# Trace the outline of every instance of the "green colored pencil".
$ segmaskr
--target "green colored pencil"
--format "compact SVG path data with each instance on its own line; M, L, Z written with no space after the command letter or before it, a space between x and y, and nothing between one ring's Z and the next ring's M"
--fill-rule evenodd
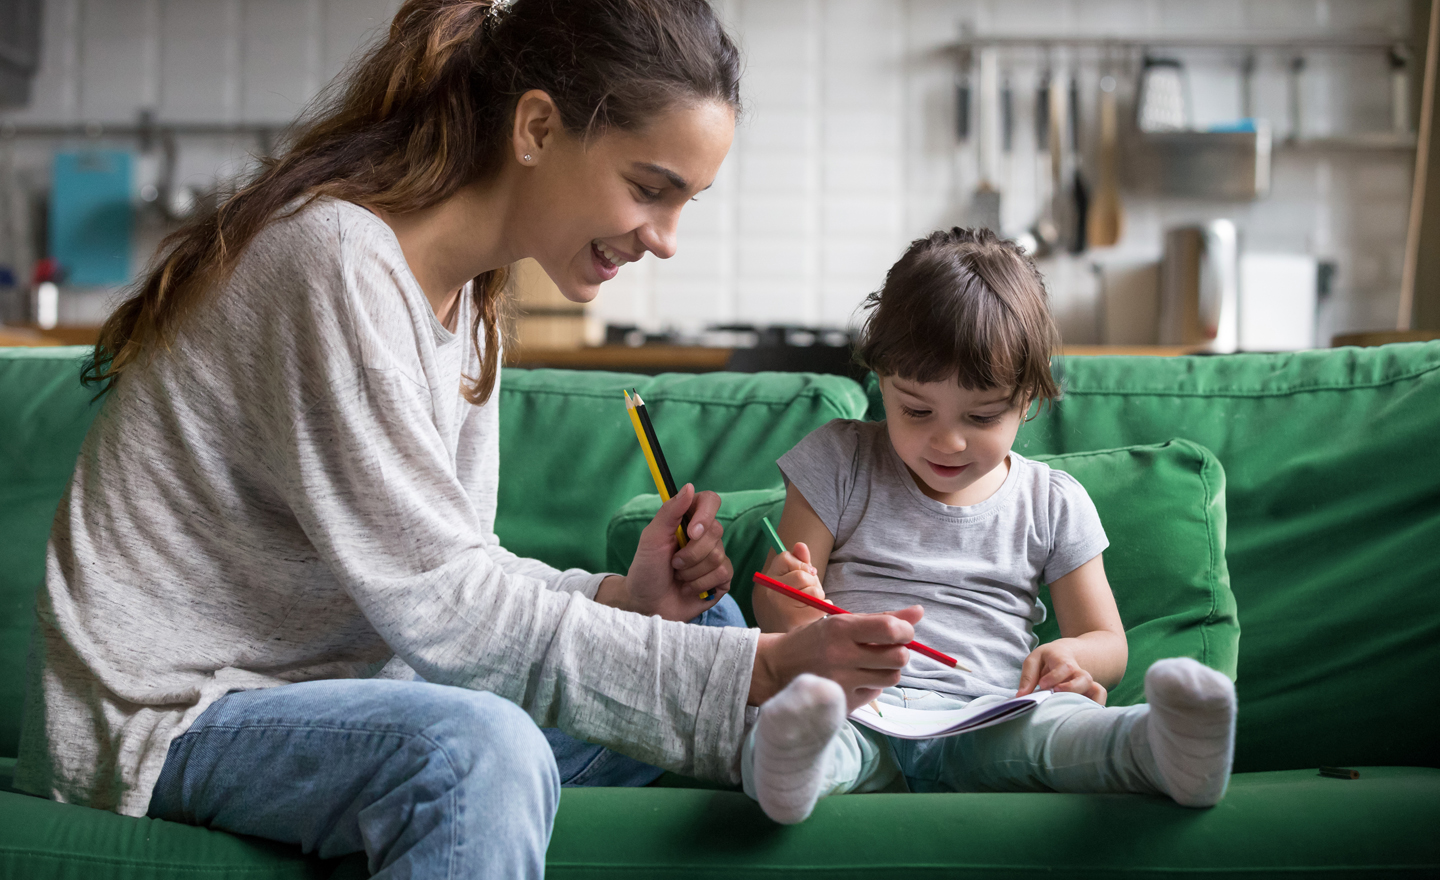
M762 521L775 546L778 553L783 554L787 552L787 548L774 527L767 517L762 517Z

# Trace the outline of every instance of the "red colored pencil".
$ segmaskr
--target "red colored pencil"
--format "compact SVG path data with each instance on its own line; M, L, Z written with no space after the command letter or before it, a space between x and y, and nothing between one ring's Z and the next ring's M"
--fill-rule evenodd
M756 571L754 581L829 614L849 614L846 610L820 599L816 598ZM918 641L911 641L905 646L949 666L958 668L968 672L972 670L948 655L929 647Z

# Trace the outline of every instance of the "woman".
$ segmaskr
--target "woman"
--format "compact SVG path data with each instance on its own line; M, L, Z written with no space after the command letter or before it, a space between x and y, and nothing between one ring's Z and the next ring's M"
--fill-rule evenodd
M570 299L584 303L630 259L673 254L679 209L711 182L731 142L737 98L737 53L703 0L520 0L507 8L453 0L409 0L383 43L353 69L339 96L301 129L288 151L216 212L174 235L137 293L106 324L88 375L108 389L54 526L38 618L18 785L58 799L288 841L328 857L364 849L377 876L539 876L559 791L554 761L536 722L664 768L735 782L746 713L804 670L840 681L855 706L896 681L918 612L837 618L781 636L682 624L711 608L730 580L713 494L686 487L656 514L625 576L558 570L504 551L493 533L498 467L499 306L508 264L533 256ZM678 550L672 532L689 511L690 544Z

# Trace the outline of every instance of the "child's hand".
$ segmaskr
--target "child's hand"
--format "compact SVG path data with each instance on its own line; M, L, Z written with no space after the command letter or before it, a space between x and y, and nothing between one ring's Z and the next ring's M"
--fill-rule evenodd
M1086 697L1101 705L1105 704L1108 694L1105 688L1093 679L1090 673L1081 667L1065 638L1039 646L1023 661L1017 696L1024 696L1037 690L1076 693Z
M817 569L811 564L809 549L805 543L797 542L790 551L775 556L766 572L767 575L815 598L823 600L826 596L817 575ZM787 608L807 609L810 607L788 597L776 596L780 603Z

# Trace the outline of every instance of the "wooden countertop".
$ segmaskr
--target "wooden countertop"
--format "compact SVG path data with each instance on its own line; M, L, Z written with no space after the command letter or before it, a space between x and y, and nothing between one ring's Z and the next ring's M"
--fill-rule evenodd
M60 340L44 335L39 331L24 327L0 325L0 346L9 347L25 347L58 346L63 344Z
M0 325L0 346L47 346L78 345L93 346L98 338L100 327L63 325L43 330L34 324L22 324L20 325Z
M580 369L641 372L706 372L723 370L732 352L732 348L665 345L649 345L634 347L611 345L572 349L512 349L507 352L506 365L515 367ZM100 328L91 326L60 326L45 330L29 325L0 326L0 346L94 345ZM1125 346L1073 345L1064 347L1064 356L1124 355L1139 356L1177 356L1193 353L1195 349L1182 346Z
M646 372L706 372L723 370L733 349L691 346L651 345L632 347L615 345L572 349L524 349L507 351L506 365L527 368L537 367Z
M646 372L703 372L723 370L734 349L665 345L649 345L633 347L613 345L573 349L533 349L513 350L507 353L506 365L527 368L541 367ZM1193 347L1177 346L1116 346L1077 345L1065 347L1063 354L1069 356L1120 355L1143 356L1178 356L1194 353Z

